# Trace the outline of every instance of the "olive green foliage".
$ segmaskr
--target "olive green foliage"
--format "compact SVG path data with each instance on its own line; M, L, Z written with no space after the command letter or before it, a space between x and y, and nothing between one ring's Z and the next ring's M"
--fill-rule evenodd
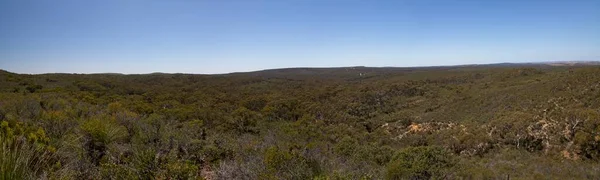
M271 147L266 149L264 156L264 163L266 168L266 172L259 178L270 179L276 179L280 178L287 179L309 179L315 177L321 173L320 165L313 159L309 159L303 156L296 151L289 151L280 149L276 147Z
M127 132L124 127L118 125L110 120L93 119L83 123L81 129L85 132L86 136L84 136L88 139L86 145L88 149L89 155L95 164L99 164L99 162L106 152L109 145L122 139L127 136Z
M451 169L456 163L454 158L450 153L439 147L412 147L406 148L398 152L391 160L387 167L387 178L390 179L443 179L447 177Z
M52 74L26 75L0 71L0 178L5 179L506 179L600 179L600 68L596 66L560 66L531 65L433 67L425 68L375 68L359 67L337 68L297 68L217 75L167 74L124 75L118 74Z
M52 165L52 152L46 150L43 146L33 145L17 139L12 139L4 137L0 137L0 179L4 180L19 179L33 179L39 176L46 171L50 170Z

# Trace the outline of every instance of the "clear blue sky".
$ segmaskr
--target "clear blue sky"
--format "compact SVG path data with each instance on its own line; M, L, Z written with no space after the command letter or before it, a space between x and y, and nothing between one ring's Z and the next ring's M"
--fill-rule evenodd
M43 73L58 72L81 73L115 72L124 73L176 72L191 73L220 73L289 67L389 66L421 66L511 62L564 61L569 60L600 60L600 0L391 0L387 1L347 0L214 0L210 1L192 0L151 1L147 0L88 1L38 0L1 0L0 5L0 69L21 73Z

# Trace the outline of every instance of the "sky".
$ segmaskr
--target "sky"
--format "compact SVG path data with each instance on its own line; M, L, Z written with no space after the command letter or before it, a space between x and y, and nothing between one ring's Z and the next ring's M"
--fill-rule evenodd
M266 69L296 67L392 66L401 67L496 63L589 60L600 60L600 0L367 0L172 0L168 1L138 0L71 0L0 0L0 69L18 73L124 73L129 74L158 72L208 74L251 71Z

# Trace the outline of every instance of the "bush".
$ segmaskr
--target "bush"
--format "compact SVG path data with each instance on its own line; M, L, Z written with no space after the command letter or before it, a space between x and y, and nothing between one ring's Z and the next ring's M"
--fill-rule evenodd
M10 139L0 136L0 180L23 179L35 179L40 178L44 171L48 170L51 166L51 153L47 151L43 147L30 144L22 140L16 139Z
M235 110L232 114L232 118L227 121L229 129L233 129L235 130L239 133L258 133L257 123L261 118L260 114L242 107Z
M165 166L166 171L162 173L159 177L163 176L163 178L157 178L160 179L200 179L200 171L198 167L190 162L186 161L175 161L177 162L173 162L166 164L166 168Z
M42 89L44 87L40 85L30 85L26 87L26 90L30 92L31 93L33 93L37 91L38 90Z
M108 119L104 120L100 119L93 119L84 123L81 128L85 133L87 140L86 144L88 153L94 164L99 165L99 163L102 158L106 153L107 146L111 143L121 140L127 137L127 131L125 127L118 125L115 121Z
M345 156L349 156L354 154L358 145L358 142L354 139L348 136L342 138L340 142L337 143L334 147L334 151L339 154Z
M290 121L295 121L299 119L302 115L303 114L299 112L300 110L300 104L297 100L293 99L284 99L286 100L281 100L270 102L262 109L263 114L265 114L268 119L271 120L275 121L279 120Z
M261 179L276 179L280 178L285 179L310 179L321 174L322 172L320 165L317 161L307 158L293 151L287 151L280 149L276 147L271 147L266 150L264 157L264 162L267 172L261 175Z
M452 155L442 148L429 146L424 146L420 147L411 147L401 150L395 155L387 166L387 173L386 175L387 179L430 179L432 178L437 179L446 177L450 169L456 164L456 160Z

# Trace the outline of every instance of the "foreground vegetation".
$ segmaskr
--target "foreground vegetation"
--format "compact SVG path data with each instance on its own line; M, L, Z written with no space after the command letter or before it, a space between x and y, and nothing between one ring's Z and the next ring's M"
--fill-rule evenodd
M553 67L540 65L498 67L479 66L421 68L371 68L287 69L223 75L156 74L138 75L98 74L91 75L69 74L24 75L0 71L0 179L304 179L538 179L600 179L600 66Z

